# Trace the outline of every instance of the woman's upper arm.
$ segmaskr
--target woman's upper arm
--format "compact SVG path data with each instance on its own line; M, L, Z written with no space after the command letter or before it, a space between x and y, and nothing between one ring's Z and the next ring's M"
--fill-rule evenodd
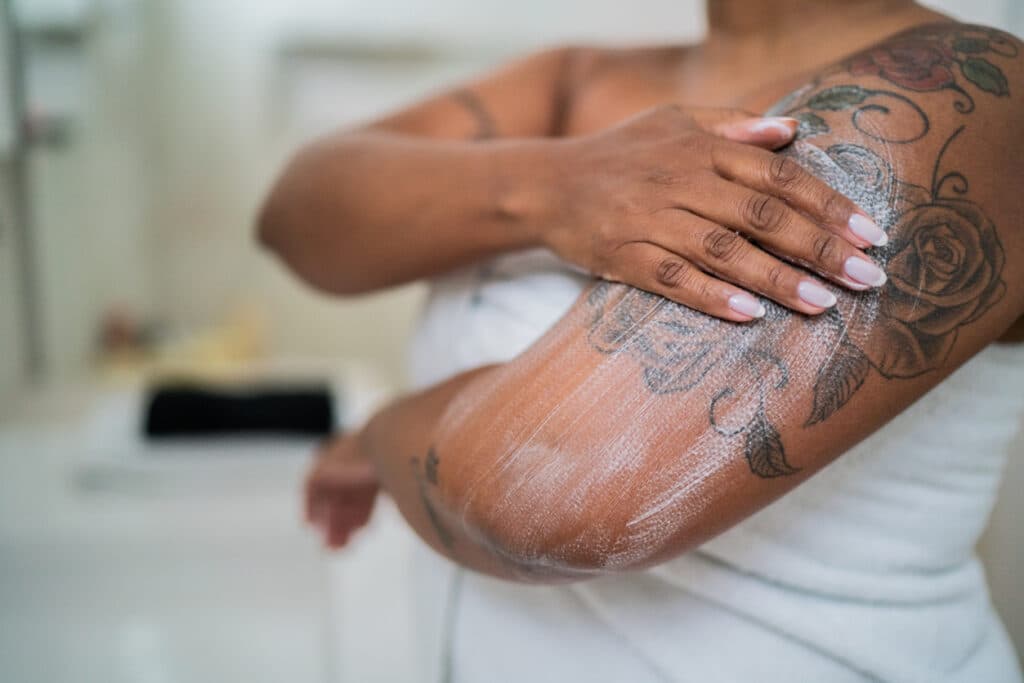
M544 137L558 134L570 85L570 80L576 58L587 49L562 47L545 50L506 65L479 79L429 98L368 125L369 129L442 139L489 139L505 137Z
M1024 51L1016 40L995 31L951 24L900 35L822 74L778 107L802 120L802 137L787 154L869 210L889 234L890 244L874 253L890 275L885 287L861 293L833 289L840 302L830 314L807 318L770 304L767 319L749 324L724 323L631 287L601 283L589 290L559 324L525 354L462 391L436 433L438 496L459 522L508 561L552 577L647 566L696 546L785 493L895 416L1001 334L1024 312L1024 194L1016 187L1023 172Z

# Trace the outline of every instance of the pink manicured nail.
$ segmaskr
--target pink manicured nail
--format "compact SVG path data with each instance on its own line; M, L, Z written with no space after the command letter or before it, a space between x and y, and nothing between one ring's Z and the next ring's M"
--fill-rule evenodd
M878 266L871 262L854 256L847 259L844 265L844 269L847 276L860 283L874 287L879 287L887 282L887 276Z
M888 241L888 237L873 220L861 214L853 214L848 221L848 227L854 234L875 246L884 246Z
M761 318L765 316L766 310L764 306L752 296L746 293L739 293L729 297L728 304L733 311L752 318Z
M788 138L793 135L798 124L798 120L788 117L773 117L754 120L747 126L749 132L754 134L773 133Z
M802 301L813 306L823 308L830 308L837 303L837 299L835 295L823 286L811 280L802 280L798 286L798 295Z

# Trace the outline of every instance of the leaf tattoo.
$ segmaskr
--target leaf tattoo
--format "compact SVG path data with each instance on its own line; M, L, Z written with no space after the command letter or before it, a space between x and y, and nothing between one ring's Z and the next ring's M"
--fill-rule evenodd
M824 119L820 116L812 112L798 112L795 117L798 121L798 136L802 139L806 139L815 135L826 134L830 132L830 128Z
M787 462L782 440L778 432L770 422L762 409L757 412L754 419L747 428L744 447L745 455L752 472L762 478L773 478L795 474L799 469L792 466Z
M813 110L841 111L863 103L873 92L856 85L839 85L824 90L811 97L804 106Z
M811 414L804 426L808 427L822 422L845 405L862 386L871 367L871 363L862 350L844 338L840 342L830 362L822 367L814 387L813 406Z
M1001 97L1009 96L1009 88L1007 79L1001 69L982 57L970 57L960 64L961 71L967 79L983 90Z

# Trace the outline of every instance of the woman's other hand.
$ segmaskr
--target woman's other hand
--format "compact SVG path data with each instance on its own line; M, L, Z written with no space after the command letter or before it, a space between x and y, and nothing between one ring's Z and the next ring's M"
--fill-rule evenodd
M380 488L372 463L361 453L356 435L343 434L334 437L321 446L305 482L305 519L322 533L325 545L332 549L338 549L346 545L354 532L367 524Z
M850 289L861 290L882 285L886 276L861 249L886 244L886 235L855 204L787 158L771 151L792 142L798 122L788 118L758 118L735 110L685 109L672 105L653 108L611 129L559 143L554 200L557 204L543 242L562 258L606 279L633 285L716 317L744 322L763 316L765 309L750 292L758 293L796 311L817 315L835 304L835 295L805 271L782 260L798 264Z

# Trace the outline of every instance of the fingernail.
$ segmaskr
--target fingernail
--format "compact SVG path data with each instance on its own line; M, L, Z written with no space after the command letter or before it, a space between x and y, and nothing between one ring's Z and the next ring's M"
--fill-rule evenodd
M823 286L812 280L802 280L798 286L798 295L801 300L815 307L830 308L837 303L837 299L835 295Z
M754 134L771 133L780 135L789 138L794 134L798 124L798 120L788 117L772 117L753 120L748 126L748 131Z
M759 301L749 294L743 293L739 293L730 297L728 301L729 307L734 311L743 315L755 318L760 318L764 317L766 313L766 309Z
M874 287L879 287L887 281L887 276L878 266L871 262L853 255L845 261L844 268L846 275L860 283Z
M875 246L884 246L888 241L888 237L873 220L862 214L853 214L848 221L848 227L853 233L871 244Z

